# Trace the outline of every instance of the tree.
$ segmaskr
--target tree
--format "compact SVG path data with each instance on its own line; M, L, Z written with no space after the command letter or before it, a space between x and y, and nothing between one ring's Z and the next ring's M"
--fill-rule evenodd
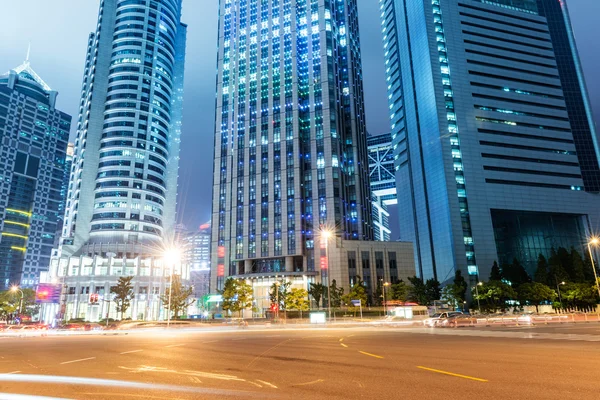
M595 306L598 299L597 287L588 283L568 283L561 288L562 298L569 306L580 308L589 308Z
M344 288L338 287L335 279L333 279L329 289L330 292L329 295L331 298L331 306L333 309L341 307L342 299L342 297L344 293Z
M396 283L391 285L390 290L391 296L390 296L392 300L396 300L404 302L406 302L408 294L409 289L407 284L404 281L400 280L400 281Z
M409 289L409 300L417 303L420 305L429 305L429 298L427 294L427 289L425 284L421 278L416 276L408 278L411 285Z
M291 283L288 281L282 281L284 282L277 281L271 285L269 293L269 297L272 304L276 304L279 302L278 306L280 310L285 310L285 302Z
M585 269L585 265L584 260L580 253L576 251L574 247L571 247L571 253L570 251L571 261L571 266L572 268L570 272L570 277L573 282L577 282L581 283L586 281Z
M595 281L592 263L590 256L588 251L585 252L584 261L584 270L585 282L594 282L594 279ZM594 260L594 265L598 265L596 260Z
M241 318L241 312L245 309L252 307L252 286L242 279L228 278L225 282L222 293L223 303L222 307L224 311L228 311L232 313L239 312Z
M510 285L502 281L490 281L479 286L478 285L477 292L473 287L472 290L473 299L482 301L485 309L495 312L499 309L503 311L506 310L506 302L517 298L517 293Z
M462 275L462 270L455 270L455 276L453 281L456 299L457 298L460 302L461 305L466 299L466 294L468 286L466 281Z
M355 309L354 305L352 304L352 300L360 300L363 307L367 301L367 293L363 283L360 277L357 277L354 285L350 289L349 293L342 296L342 301L351 309Z
M512 264L505 264L502 268L502 275L503 279L511 283L512 287L517 287L524 283L530 282L531 279L525 269L518 260L519 259L514 258Z
M565 268L565 255L563 251L559 249L559 253L553 248L551 250L551 254L548 260L548 269L549 273L548 284L551 285L555 285L559 282L565 281L569 281L569 275Z
M134 296L132 281L134 277L132 275L127 277L119 277L117 285L110 288L110 292L114 294L114 300L116 304L116 311L120 313L120 318L122 321L124 313L130 308L131 302Z
M426 295L428 299L428 304L429 304L436 300L439 300L441 296L441 289L439 281L437 281L437 279L430 278L432 279L428 279L425 283L425 289Z
M326 291L326 289L324 285L320 283L311 283L308 292L313 299L315 300L317 307L318 308L319 308L321 300L321 298L325 295Z
M161 300L165 308L167 308L169 304L169 294L171 298L170 305L170 310L173 314L173 318L177 319L180 313L184 311L188 306L192 304L194 300L189 300L193 292L192 287L183 287L180 275L172 275L172 283L170 291L165 291L164 295L161 296Z
M540 312L538 306L542 303L547 301L551 302L557 297L557 293L552 289L546 285L538 282L531 282L529 283L525 283L520 286L517 291L518 291L519 300L523 303L525 302L533 304L536 308L536 312Z
M308 292L304 289L292 288L287 295L285 301L285 306L286 310L295 310L300 311L300 318L302 318L302 311L308 311L309 309Z
M501 271L498 265L497 261L494 261L491 271L489 279L491 281L501 281L503 278Z
M540 253L538 257L537 268L534 277L534 281L543 284L548 285L550 284L549 279L548 263L545 257Z
M441 294L441 299L449 305L454 309L456 309L463 304L463 300L460 296L461 294L462 288L458 288L456 284L448 284L442 289Z

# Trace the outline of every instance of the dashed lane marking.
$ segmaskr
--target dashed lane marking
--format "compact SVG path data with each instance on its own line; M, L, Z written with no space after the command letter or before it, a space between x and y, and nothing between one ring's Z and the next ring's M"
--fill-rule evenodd
M144 351L140 349L138 350L134 350L122 352L120 353L121 355L140 352Z
M73 363L84 361L96 359L96 357L88 357L90 358L86 358L74 360L62 362L59 364L61 365Z
M366 352L360 351L359 352L359 353L376 358L381 359L385 358L382 356L381 356L374 354Z
M481 382L488 382L488 380L465 375L458 374L446 371L434 369L426 367L421 366L417 366L417 368L428 371L446 375L462 378L476 381Z

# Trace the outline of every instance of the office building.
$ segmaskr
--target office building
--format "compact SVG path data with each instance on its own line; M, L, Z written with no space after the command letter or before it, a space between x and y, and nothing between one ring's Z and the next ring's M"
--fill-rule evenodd
M181 129L186 32L187 26L181 22L181 0L141 0L131 1L101 0L97 28L89 37L77 129L61 244L52 261L57 265L58 277L63 277L66 286L76 276L87 273L83 266L88 258L109 259L123 266L119 271L124 274L130 268L141 268L142 260L152 259L152 268L160 268L165 275L169 275L172 267L161 268L163 253L174 244L176 201ZM106 277L102 275L96 277L105 288L107 282L116 282L119 274ZM96 274L107 272L104 268L86 269ZM93 282L89 289L95 291Z
M0 278L0 290L6 290L11 284L32 287L38 283L40 272L47 270L56 235L60 233L62 226L61 206L64 200L61 189L64 179L67 147L71 117L56 108L57 92L53 90L35 73L27 59L23 64L0 76Z
M547 255L553 247L582 248L588 234L599 227L598 212L600 181L598 141L567 9L567 1L545 0L384 0L380 1L392 134L395 152L401 239L414 242L418 270L424 278L437 277L441 282L451 278L457 268L470 275L472 283L487 278L493 262L510 263L516 257L533 275L539 253Z
M182 241L183 251L183 263L187 264L190 270L190 284L193 288L194 292L194 297L199 298L209 293L210 277L210 250L211 242L210 238L211 232L211 224L209 222L199 226L198 231L191 232L184 236Z
M307 286L308 282L330 280L342 265L331 265L332 272L329 276L323 231L332 233L331 241L373 241L372 209L369 179L357 8L357 1L301 0L222 0L220 7L212 228L211 264L212 268L211 290L221 290L226 277L232 276L251 279L255 286L273 283L276 274ZM347 287L352 279L337 283Z
M372 194L374 235L374 239L380 241L389 241L391 233L389 226L389 214L387 206L397 204L397 200L394 161L394 154L391 135L388 133L383 135L369 136L367 140L369 161L369 175Z

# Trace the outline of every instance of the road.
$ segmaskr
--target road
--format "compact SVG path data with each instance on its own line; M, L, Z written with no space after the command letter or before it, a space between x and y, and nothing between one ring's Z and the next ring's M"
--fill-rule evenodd
M598 373L600 366L600 324L587 325L523 328L455 329L392 328L384 327L333 329L233 329L213 332L201 331L140 332L115 335L13 338L0 338L0 399L10 398L6 392L65 399L220 399L224 398L287 399L500 399L598 399L600 388Z

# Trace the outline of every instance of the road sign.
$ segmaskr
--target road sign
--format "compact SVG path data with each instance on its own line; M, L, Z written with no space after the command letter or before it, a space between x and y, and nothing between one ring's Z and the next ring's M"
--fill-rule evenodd
M360 307L361 305L361 300L359 299L357 300L351 300L352 305L356 307Z

